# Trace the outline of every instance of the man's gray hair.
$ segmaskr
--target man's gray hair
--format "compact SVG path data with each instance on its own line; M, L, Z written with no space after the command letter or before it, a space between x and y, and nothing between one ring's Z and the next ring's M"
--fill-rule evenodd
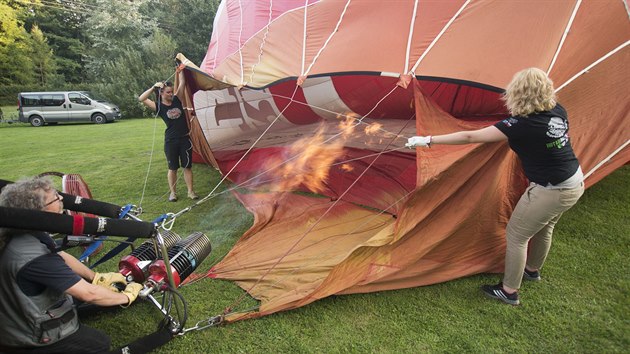
M46 193L54 188L52 180L47 177L35 177L21 180L15 183L6 185L0 192L0 206L5 207L26 209L41 210L45 209L45 202ZM0 228L0 250L4 248L11 233L11 229L5 228Z

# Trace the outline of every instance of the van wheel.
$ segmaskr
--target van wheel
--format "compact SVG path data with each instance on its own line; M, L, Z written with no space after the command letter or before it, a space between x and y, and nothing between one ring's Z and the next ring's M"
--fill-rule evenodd
M43 119L39 116L32 116L29 120L30 124L34 127L39 127L43 125L44 123Z
M93 115L92 119L95 124L102 124L106 123L106 117L103 115L99 113Z

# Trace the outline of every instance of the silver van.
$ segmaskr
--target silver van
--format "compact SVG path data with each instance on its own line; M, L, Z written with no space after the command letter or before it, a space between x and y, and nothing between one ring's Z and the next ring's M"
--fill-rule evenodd
M35 127L41 126L49 123L56 124L60 122L93 122L97 124L101 124L122 118L119 107L111 103L105 101L92 98L90 93L85 91L60 91L58 92L23 92L18 94L18 99L19 121L29 123Z

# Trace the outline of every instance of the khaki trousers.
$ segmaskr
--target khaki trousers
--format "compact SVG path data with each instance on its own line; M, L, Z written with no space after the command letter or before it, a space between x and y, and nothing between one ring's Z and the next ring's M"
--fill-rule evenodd
M584 190L583 182L577 187L569 189L548 189L531 182L517 204L507 226L506 233L506 241L507 245L505 263L505 269L503 284L514 289L520 288L525 266L530 269L539 269L543 266L551 245L553 229L563 212L571 208L583 194Z

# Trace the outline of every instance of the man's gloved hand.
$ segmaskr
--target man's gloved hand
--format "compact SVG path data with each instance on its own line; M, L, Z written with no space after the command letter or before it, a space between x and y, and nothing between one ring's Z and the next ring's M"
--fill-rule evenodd
M164 82L156 82L153 86L154 88L158 88L160 89L164 87Z
M126 288L121 292L128 297L129 301L126 305L122 305L120 306L126 307L128 306L135 301L139 293L143 288L143 285L139 283L132 283L134 282L130 283L126 286Z
M119 288L114 285L116 283L121 283L126 286L127 282L126 277L117 272L112 272L110 273L96 273L92 281L92 284L104 287L116 292L120 292Z
M430 136L414 136L410 138L408 138L408 142L404 145L409 148L418 147L428 147L430 146L432 137Z

